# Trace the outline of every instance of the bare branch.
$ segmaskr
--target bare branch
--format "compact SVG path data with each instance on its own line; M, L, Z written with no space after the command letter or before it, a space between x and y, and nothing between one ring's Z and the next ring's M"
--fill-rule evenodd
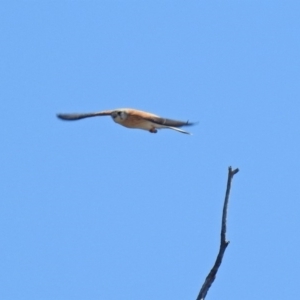
M223 257L226 249L229 244L229 241L226 241L227 219L227 211L231 187L231 183L234 175L239 172L239 169L232 170L231 166L230 168L229 166L228 172L228 176L227 185L224 203L222 216L221 237L219 252L216 259L215 263L213 267L206 278L204 282L197 298L197 300L204 300L206 296L208 291L215 279L219 268L222 262Z

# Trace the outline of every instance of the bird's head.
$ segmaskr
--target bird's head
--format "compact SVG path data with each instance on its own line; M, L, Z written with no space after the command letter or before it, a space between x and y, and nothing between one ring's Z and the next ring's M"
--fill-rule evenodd
M111 113L111 114L112 119L117 123L122 123L127 117L127 112L123 110L116 110Z

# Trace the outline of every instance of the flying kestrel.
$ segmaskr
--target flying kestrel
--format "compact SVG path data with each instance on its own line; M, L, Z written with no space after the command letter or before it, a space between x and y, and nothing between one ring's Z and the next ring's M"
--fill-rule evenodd
M180 127L194 125L194 123L186 122L163 118L153 114L139 110L126 108L119 109L111 110L89 113L83 113L61 114L57 114L57 117L63 120L77 120L90 117L101 116L111 116L114 121L119 124L128 128L134 128L146 130L152 133L157 133L157 129L168 128L182 133L189 134L190 133L178 128Z

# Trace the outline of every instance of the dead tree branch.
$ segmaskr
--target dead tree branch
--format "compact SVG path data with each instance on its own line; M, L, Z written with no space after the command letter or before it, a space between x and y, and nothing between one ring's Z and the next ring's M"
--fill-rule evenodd
M213 267L206 278L204 282L197 298L197 300L204 300L206 296L208 291L215 279L219 268L222 262L223 257L226 249L230 242L226 240L227 220L227 211L231 187L231 183L234 175L239 172L239 169L232 170L231 166L230 168L229 166L228 173L227 187L226 191L224 203L222 216L221 237L219 252L216 259L215 263Z

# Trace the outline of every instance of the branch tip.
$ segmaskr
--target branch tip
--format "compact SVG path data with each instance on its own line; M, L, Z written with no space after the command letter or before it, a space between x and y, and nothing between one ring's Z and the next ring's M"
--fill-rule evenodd
M239 169L237 168L233 170L232 169L231 165L228 169L230 176L232 177L239 172Z
M235 170L231 171L232 175L234 175L238 173L239 171L239 169L237 167Z

